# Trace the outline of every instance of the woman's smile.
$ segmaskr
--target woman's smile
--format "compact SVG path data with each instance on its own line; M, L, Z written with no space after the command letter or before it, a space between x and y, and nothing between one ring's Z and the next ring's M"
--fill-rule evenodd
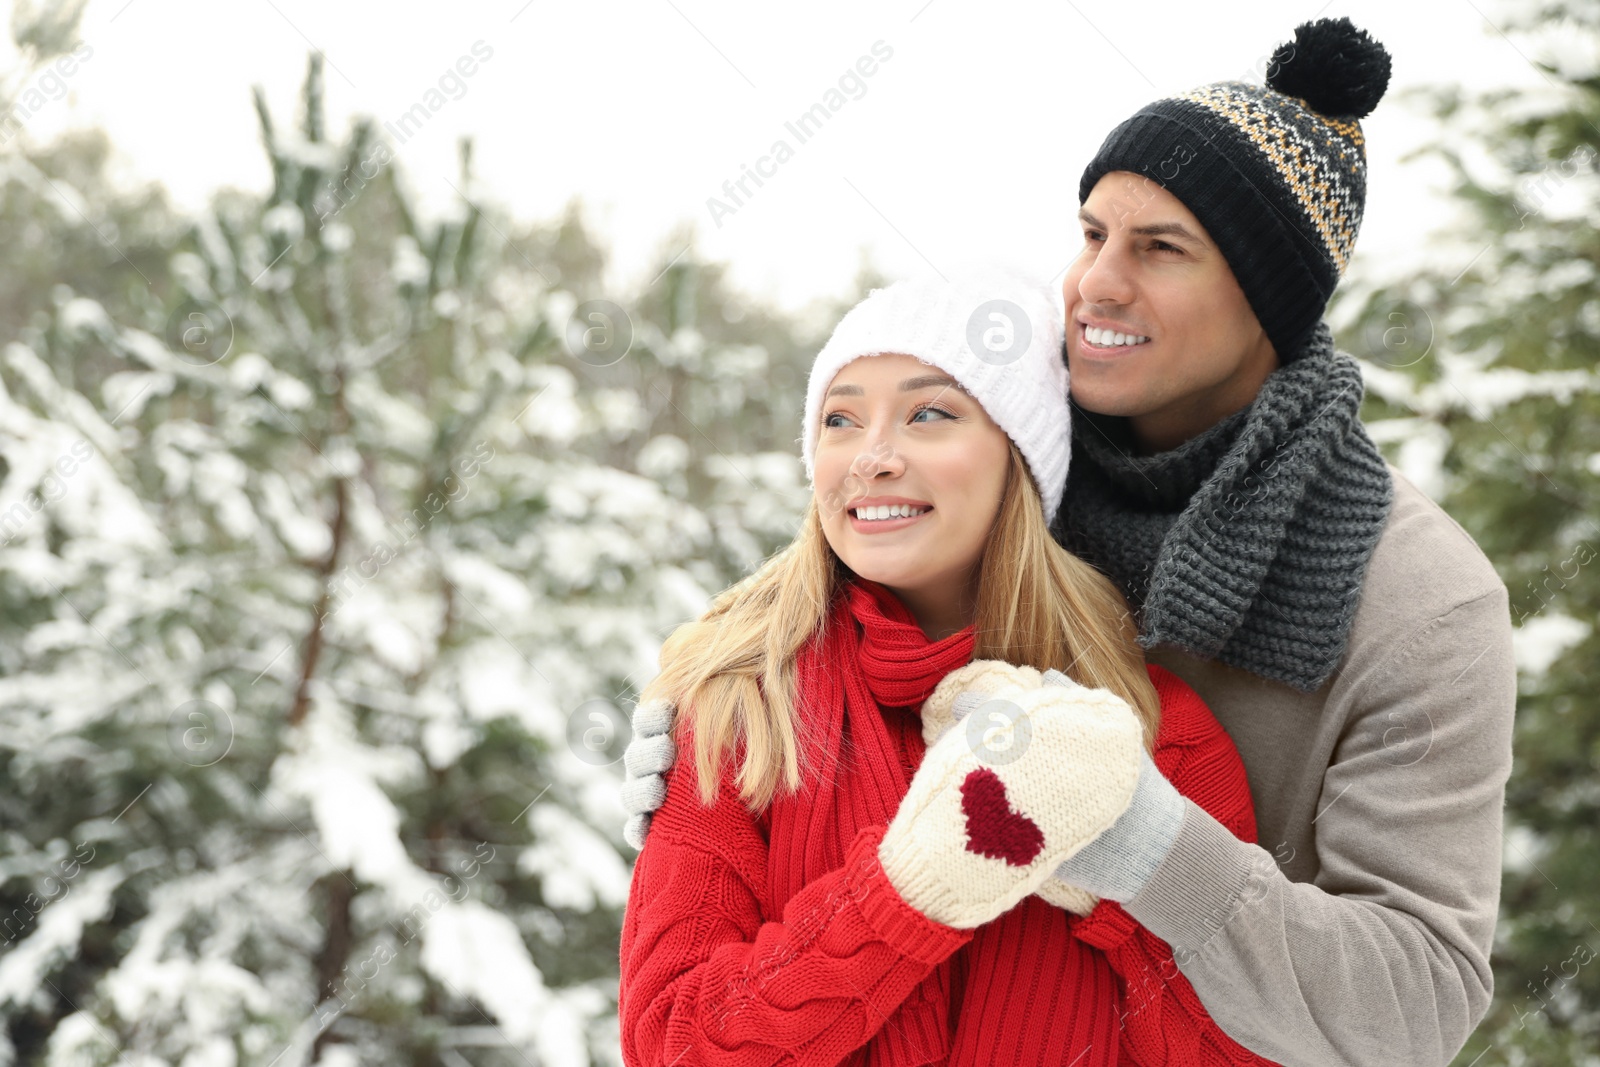
M922 501L915 501L902 497L873 496L862 499L848 509L852 529L862 534L878 534L904 529L917 523L925 516L933 511L932 505Z

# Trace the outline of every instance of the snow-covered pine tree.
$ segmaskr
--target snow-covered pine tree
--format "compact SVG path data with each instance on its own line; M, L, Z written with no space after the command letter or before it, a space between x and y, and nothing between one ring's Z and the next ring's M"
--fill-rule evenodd
M1600 1042L1600 711L1593 696L1600 665L1600 420L1600 227L1600 4L1577 0L1491 15L1519 49L1538 60L1546 85L1537 91L1469 97L1452 90L1427 95L1444 133L1428 151L1449 165L1460 210L1457 223L1433 238L1435 266L1392 285L1355 287L1338 312L1351 321L1341 335L1349 350L1367 355L1368 422L1388 454L1468 530L1496 565L1510 592L1521 680L1509 797L1501 914L1494 955L1495 997L1489 1016L1456 1061L1464 1066L1588 1064Z
M320 64L312 59L299 129L281 130L256 96L274 187L265 200L229 193L153 262L132 259L101 229L98 299L62 280L47 307L28 308L0 369L0 900L0 1063L615 1063L616 946L629 875L618 789L629 699L652 673L660 637L792 535L804 495L793 441L801 347L784 319L744 304L687 248L669 248L641 292L605 305L604 260L576 217L518 232L477 193L466 145L452 214L421 218L390 149L362 122L340 143L323 131ZM67 222L48 196L114 200L109 189L23 181L12 168L1 188L0 221L53 216L80 255L93 222Z

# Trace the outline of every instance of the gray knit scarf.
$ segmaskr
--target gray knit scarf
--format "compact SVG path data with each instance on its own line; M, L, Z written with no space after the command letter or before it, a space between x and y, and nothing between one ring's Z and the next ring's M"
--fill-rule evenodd
M1320 322L1301 351L1269 376L1253 404L1169 452L1135 457L1127 421L1073 409L1073 452L1066 495L1054 533L1063 545L1114 578L1135 608L1143 648L1169 645L1310 692L1324 684L1342 659L1366 567L1388 513L1393 489L1387 466L1357 417L1364 387L1357 361L1335 350L1327 325Z

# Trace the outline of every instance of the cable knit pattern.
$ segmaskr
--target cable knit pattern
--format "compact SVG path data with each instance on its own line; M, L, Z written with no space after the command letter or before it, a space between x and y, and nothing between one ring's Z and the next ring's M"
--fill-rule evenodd
M870 678L846 668L833 698L807 704L823 773L757 815L740 802L732 779L738 759L725 763L715 805L701 807L692 759L681 758L666 773L670 788L635 867L622 933L619 1008L624 1061L631 1065L847 1065L851 1067L1090 1065L1101 1063L1233 1064L1258 1062L1229 1041L1204 1012L1128 1011L1132 981L1143 1005L1188 989L1159 940L1134 941L1115 952L1100 951L1089 939L1098 926L1078 927L1076 918L1034 895L973 931L931 922L900 898L876 859L885 828L926 750L916 711L882 706L871 693L892 688L903 697L905 678ZM1244 771L1231 744L1193 691L1167 672L1151 668L1164 711L1155 759L1176 787L1242 835L1254 836ZM870 648L864 660L893 659L913 641L904 607L870 589L849 603L868 625L833 630L801 658L802 680L854 648ZM923 660L901 659L927 698L942 675L971 658L971 630L923 646ZM1174 1031L1129 1046L1146 1021ZM1201 1049L1199 1059L1166 1057L1168 1049ZM1151 981L1179 986L1175 993L1145 988ZM693 739L682 726L679 751L686 754Z
M1056 535L1066 546L1113 577L1136 606L1144 648L1168 645L1310 692L1324 684L1343 656L1367 563L1388 513L1394 489L1383 459L1358 419L1363 388L1359 364L1335 350L1326 323L1319 323L1303 351L1269 376L1253 404L1175 449L1150 456L1133 456L1127 421L1075 411L1071 501L1058 515Z

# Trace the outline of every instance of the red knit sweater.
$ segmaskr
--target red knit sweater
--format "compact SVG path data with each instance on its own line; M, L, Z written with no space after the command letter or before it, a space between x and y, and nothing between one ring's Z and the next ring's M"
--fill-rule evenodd
M752 1067L777 1064L854 1065L1131 1063L1143 1065L1264 1063L1221 1033L1175 965L1169 948L1108 901L1081 919L1034 896L974 931L930 921L900 898L876 859L886 820L859 825L853 835L840 834L841 807L885 780L908 781L925 751L916 709L876 707L876 713L820 731L829 758L825 790L782 795L762 814L751 813L733 785L733 762L725 762L714 806L700 805L691 734L680 716L679 759L667 773L668 792L634 868L622 934L619 1009L624 1062L641 1067ZM1172 674L1150 667L1163 708L1154 761L1175 787L1248 841L1256 828L1243 766L1230 740L1196 694Z

